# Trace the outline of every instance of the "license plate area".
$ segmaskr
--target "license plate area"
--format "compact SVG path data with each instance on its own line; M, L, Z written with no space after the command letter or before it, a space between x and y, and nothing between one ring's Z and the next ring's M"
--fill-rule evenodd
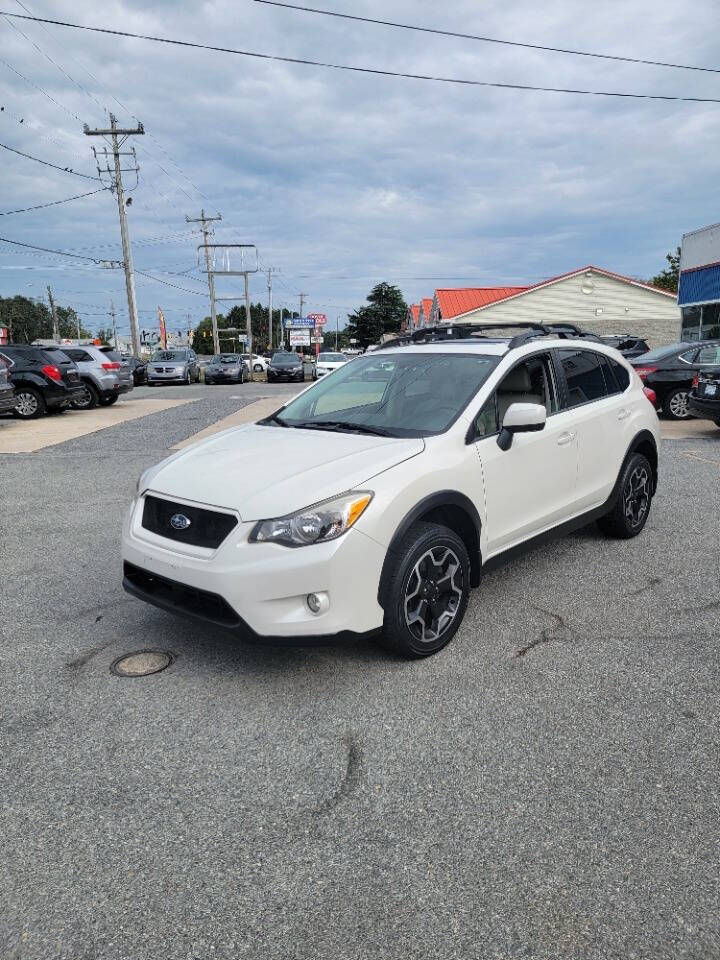
M704 396L715 396L717 393L717 384L713 383L705 383L704 386Z

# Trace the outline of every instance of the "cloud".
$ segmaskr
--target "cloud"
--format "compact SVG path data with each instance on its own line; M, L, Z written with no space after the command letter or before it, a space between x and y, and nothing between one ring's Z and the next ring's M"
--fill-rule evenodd
M183 218L205 211L224 215L215 235L219 240L257 243L263 263L281 267L274 298L294 305L300 288L310 293L310 308L343 314L361 302L372 284L384 278L398 283L411 301L456 277L479 283L533 280L589 262L646 277L662 266L664 254L689 230L716 219L706 200L715 193L719 106L491 90L369 76L192 50L1 19L0 142L86 173L96 172L91 147L103 144L82 134L82 123L103 127L111 110L125 126L143 120L147 134L132 140L140 170L129 214L136 267L201 295L190 295L138 276L138 305L150 319L159 304L183 326L209 310L196 255L197 233ZM277 9L244 0L218 0L201 4L112 0L100 8L87 0L29 0L35 14L283 55L420 73L555 86L720 97L720 76L619 63L440 37ZM470 0L441 5L431 0L395 0L390 9L378 0L323 0L327 8L503 38L704 65L718 62L714 0L698 0L691 18L668 0L582 4L568 0L513 0L503 5L480 5ZM48 247L121 257L115 198L108 193L47 210L0 218L0 235ZM124 302L123 274L7 249L0 251L0 294L27 291L39 297L51 281L61 302L85 302L88 314ZM2 151L0 211L71 196L88 183ZM264 276L253 278L253 297L266 297Z

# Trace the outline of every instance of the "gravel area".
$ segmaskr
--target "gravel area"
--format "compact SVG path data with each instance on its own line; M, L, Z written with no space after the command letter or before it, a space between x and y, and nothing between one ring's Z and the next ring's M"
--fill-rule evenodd
M179 442L257 397L292 392L289 386L162 388L169 396L187 390L203 399L30 454L0 456L3 495L0 743L0 959L5 960L300 960L574 958L578 960L705 960L720 956L720 705L718 491L720 487L720 437L664 441L660 488L644 535L631 542L605 541L593 527L553 543L487 576L472 598L464 626L444 653L419 663L396 660L369 642L307 649L245 647L230 635L172 617L127 597L120 587L119 529L138 475ZM145 677L115 676L109 668L123 654L146 649L170 651L175 658L168 670Z

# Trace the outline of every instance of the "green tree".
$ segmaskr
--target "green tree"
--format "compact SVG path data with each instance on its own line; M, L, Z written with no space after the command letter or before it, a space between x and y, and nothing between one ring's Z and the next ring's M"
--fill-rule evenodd
M16 343L30 343L38 339L51 339L53 335L53 322L49 307L40 301L32 300L23 296L17 296L10 298L0 298L0 326L9 327L10 341ZM65 338L76 338L78 334L78 315L72 307L57 306L59 334ZM80 323L79 332L81 338L89 338L92 334Z
M672 252L667 254L665 258L669 266L657 275L650 279L649 283L660 288L674 292L678 291L681 249L678 245L674 254Z
M231 343L231 338L237 334L223 335L222 331L230 327L236 327L241 334L247 331L245 305L234 305L226 316L218 313L217 320L221 350L229 350L236 345ZM251 318L254 353L261 353L269 347L268 310L261 303L251 304ZM194 330L193 347L201 354L212 354L213 349L211 317L205 317ZM296 314L283 309L273 311L273 344L277 344L277 335L281 314L285 321Z
M101 340L102 344L107 345L114 345L114 336L112 328L101 328L97 330L96 335L97 339Z
M374 287L367 297L367 304L348 317L349 334L364 348L379 341L383 335L398 332L407 314L407 305L399 288L383 281Z

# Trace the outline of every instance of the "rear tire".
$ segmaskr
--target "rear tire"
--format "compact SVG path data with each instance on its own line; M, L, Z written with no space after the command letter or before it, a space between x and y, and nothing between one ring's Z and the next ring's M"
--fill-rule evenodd
M689 388L678 388L671 391L665 398L662 403L662 410L666 417L673 420L686 420L690 418L690 414L688 408L688 402Z
M97 390L92 384L84 383L85 393L82 398L71 402L71 407L76 410L90 410L96 408L99 403L99 395Z
M116 403L119 398L119 394L115 394L108 397L101 397L99 400L99 405L103 407L107 407L112 405Z
M416 522L409 529L394 552L396 559L383 590L385 615L382 635L379 642L386 648L410 659L428 656L439 651L451 641L462 621L468 604L470 563L466 547L460 537L448 528L436 523Z
M651 464L643 454L635 453L630 456L624 466L621 475L617 500L612 510L597 521L598 527L606 536L618 539L629 539L638 535L643 529L649 516L652 500L654 479Z
M186 374L185 378L184 383L186 386L190 386L192 381L191 380L191 374L189 370Z
M46 411L46 405L44 399L39 391L32 387L26 386L17 390L15 395L16 406L12 413L16 418L26 420L35 419L43 415Z

